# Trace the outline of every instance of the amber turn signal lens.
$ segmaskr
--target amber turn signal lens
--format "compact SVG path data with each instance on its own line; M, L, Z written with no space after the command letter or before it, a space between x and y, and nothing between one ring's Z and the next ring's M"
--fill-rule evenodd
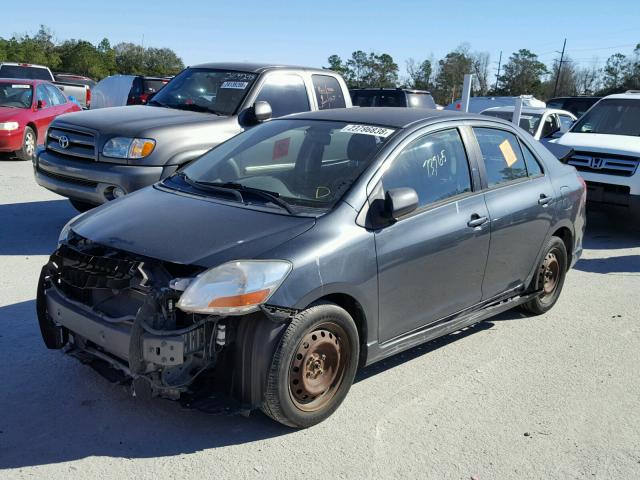
M208 307L214 308L215 307L239 307L260 304L266 300L270 292L270 289L264 289L244 294L224 297L219 297L209 302Z

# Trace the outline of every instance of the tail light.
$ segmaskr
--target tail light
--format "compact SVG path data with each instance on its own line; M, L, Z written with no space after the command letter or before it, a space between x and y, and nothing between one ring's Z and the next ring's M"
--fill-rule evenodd
M89 87L86 92L86 103L87 107L89 107L91 102L91 90Z

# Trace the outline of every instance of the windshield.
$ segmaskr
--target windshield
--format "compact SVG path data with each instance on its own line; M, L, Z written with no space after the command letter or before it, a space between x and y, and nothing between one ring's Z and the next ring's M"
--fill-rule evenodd
M33 94L32 86L27 84L5 83L0 83L0 107L30 108L32 104Z
M375 155L393 133L393 129L375 126L350 124L342 122L299 120L274 120L251 129L218 146L168 180L165 184L180 188L182 180L193 188L213 186L210 195L219 195L224 187L238 190L246 200L252 195L244 195L242 189L261 190L275 196L280 203L285 202L296 213L310 209L329 209L336 203L370 164ZM262 197L259 202L269 203Z
M220 115L230 115L236 112L256 78L257 74L244 72L216 70L199 68L188 68L179 74L155 95L149 104L179 109L216 113Z
M7 78L36 79L49 81L53 80L49 72L46 68L15 65L2 65L0 68L0 77Z
M526 131L532 135L535 135L538 129L542 116L541 114L536 114L522 113L520 119L519 126ZM500 118L508 121L512 121L513 115L513 111L499 111L485 110L481 114Z
M379 91L356 91L352 93L352 102L354 106L363 107L406 107L406 100L404 92L396 91Z
M574 133L588 133L633 136L640 136L640 100L624 99L612 99L601 101L585 114L575 125L570 131Z

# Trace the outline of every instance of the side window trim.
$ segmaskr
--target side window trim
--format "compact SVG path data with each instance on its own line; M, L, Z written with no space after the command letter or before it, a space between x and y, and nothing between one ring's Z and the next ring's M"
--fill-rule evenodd
M530 153L536 163L537 163L541 173L532 175L529 171L529 169L526 163L526 157L525 160L525 166L527 170L527 177L533 179L543 177L546 175L546 169L543 163L539 159L536 153L534 153L533 149L528 146L520 137L517 137L521 149L524 155L525 149Z

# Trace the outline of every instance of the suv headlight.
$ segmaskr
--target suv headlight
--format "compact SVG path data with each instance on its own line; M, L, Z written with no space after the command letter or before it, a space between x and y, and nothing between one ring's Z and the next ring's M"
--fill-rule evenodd
M105 143L102 152L103 156L114 158L120 158L137 159L146 157L151 154L155 146L155 140L151 139L118 137L114 137Z
M244 260L229 262L208 270L197 276L188 286L177 303L177 307L186 312L222 315L241 315L258 310L260 305L266 302L282 283L292 269L291 262L280 260Z
M18 122L13 121L11 122L0 122L0 130L5 131L11 131L15 130L19 128L19 126Z

